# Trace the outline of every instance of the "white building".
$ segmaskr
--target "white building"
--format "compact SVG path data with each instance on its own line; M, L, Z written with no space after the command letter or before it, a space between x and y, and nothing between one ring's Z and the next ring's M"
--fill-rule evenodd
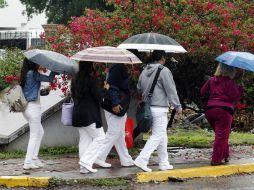
M32 19L28 20L27 16L21 13L25 10L25 6L21 4L22 3L18 0L6 0L7 2L7 7L0 9L0 49L2 49L6 47L18 47L21 49L27 49L34 45L41 44L40 37L40 35L43 31L42 24L46 24L47 23L47 19L45 15L45 14L34 15Z

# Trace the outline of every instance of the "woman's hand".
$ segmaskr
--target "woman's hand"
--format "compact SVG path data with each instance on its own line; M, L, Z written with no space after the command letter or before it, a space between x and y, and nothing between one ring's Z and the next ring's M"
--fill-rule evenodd
M104 88L107 90L109 90L110 86L105 80L104 82Z
M117 106L113 107L113 112L117 114L120 113L121 110L123 109L119 103Z

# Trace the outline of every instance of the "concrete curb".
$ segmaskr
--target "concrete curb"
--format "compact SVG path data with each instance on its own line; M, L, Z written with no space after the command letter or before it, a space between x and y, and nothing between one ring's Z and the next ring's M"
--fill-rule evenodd
M10 187L15 187L19 186L28 187L44 187L49 185L49 179L50 181L51 177L38 177L20 176L0 176L0 185Z
M136 179L136 182L140 183L152 181L167 181L169 177L176 178L182 178L182 179L198 177L212 177L232 175L232 174L249 173L254 172L254 163L252 164L242 164L232 165L214 166L210 166L193 168L177 169L165 171L145 172L138 173L135 175ZM19 186L28 187L44 187L50 185L50 180L54 177L41 177L21 176L0 176L0 186L15 187Z
M163 171L147 172L137 173L136 176L136 181L142 183L142 182L157 181L167 181L169 177L178 178L184 178L205 177L228 176L226 175L228 175L244 173L249 173L254 172L254 164L239 164L235 165L231 165L213 166L200 167L196 168L178 169Z

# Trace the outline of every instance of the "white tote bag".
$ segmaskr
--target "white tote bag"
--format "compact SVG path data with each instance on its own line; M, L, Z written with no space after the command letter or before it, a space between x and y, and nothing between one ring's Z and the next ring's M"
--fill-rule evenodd
M62 110L61 121L63 125L68 126L72 126L72 116L74 104L73 99L71 98L69 103L66 102L62 104Z

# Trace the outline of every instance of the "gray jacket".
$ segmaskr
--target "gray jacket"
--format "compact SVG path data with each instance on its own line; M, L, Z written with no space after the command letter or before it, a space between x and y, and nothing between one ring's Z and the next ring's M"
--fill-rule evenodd
M175 85L171 71L166 67L164 67L161 71L156 85L155 86L152 96L151 102L151 106L166 107L170 104L177 110L181 109L181 105L178 97ZM138 92L143 95L142 96L145 102L147 99L148 93L151 87L154 78L158 68L160 64L159 62L154 62L147 65L142 72L139 78L139 80L137 86Z

